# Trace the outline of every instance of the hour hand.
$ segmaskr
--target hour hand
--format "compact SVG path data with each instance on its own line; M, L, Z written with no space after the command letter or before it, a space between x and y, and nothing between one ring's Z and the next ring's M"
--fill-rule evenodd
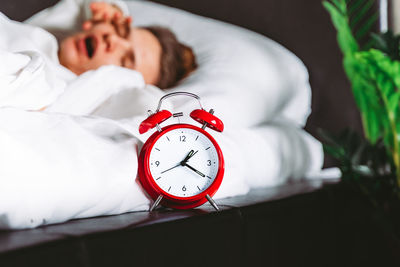
M193 156L199 151L197 150L198 151L191 150L185 158L181 163L180 163L183 167L185 163Z

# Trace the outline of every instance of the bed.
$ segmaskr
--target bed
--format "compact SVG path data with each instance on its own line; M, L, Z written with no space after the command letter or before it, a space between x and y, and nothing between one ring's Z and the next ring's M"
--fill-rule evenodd
M346 251L352 247L351 242L344 248L339 245L349 235L356 237L342 225L345 203L340 202L336 196L342 194L340 187L333 185L323 187L326 182L318 180L302 180L277 187L253 190L247 195L222 200L222 212L216 214L209 205L196 210L173 212L162 210L152 213L140 212L115 216L71 221L67 223L30 230L0 233L0 257L5 265L84 266L125 266L130 264L133 256L138 266L149 266L179 264L203 265L206 261L211 265L250 266L262 262L277 266L319 266L324 263L335 265L346 263ZM309 71L311 87L313 92L312 109L306 128L313 135L319 127L335 131L347 125L354 125L360 129L360 122L341 66L339 50L336 45L334 32L327 15L322 8L320 1L249 1L156 1L158 2L242 26L265 35L277 41L301 58ZM2 2L0 10L15 19L22 20L39 10L55 2L25 2L19 5L14 2ZM361 255L361 250L356 250L355 263L368 262ZM188 247L186 238L194 233L198 235ZM197 254L206 249L214 252L203 258ZM336 254L340 254L333 262L326 262ZM327 228L334 228L334 232L326 232ZM356 223L361 219L356 217L352 222ZM384 253L382 248L378 254ZM288 252L293 256L287 257Z

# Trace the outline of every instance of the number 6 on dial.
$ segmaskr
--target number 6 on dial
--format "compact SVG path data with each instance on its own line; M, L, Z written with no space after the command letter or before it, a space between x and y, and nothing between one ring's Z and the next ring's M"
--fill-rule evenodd
M149 211L153 210L158 204L177 209L187 209L196 207L209 201L214 208L219 210L217 205L211 198L217 191L222 181L224 173L224 159L221 149L213 137L205 131L206 126L221 133L224 127L222 121L213 115L213 110L205 111L201 106L198 96L190 93L182 92L174 92L161 98L156 112L142 122L139 128L139 133L144 133L151 129L156 127L157 131L146 141L141 150L139 157L139 164L138 177L143 187L150 197L155 201ZM193 97L197 99L201 108L193 110L190 115L193 119L202 124L201 128L188 124L174 124L162 128L158 125L172 116L168 110L160 110L163 99L177 95L184 95Z

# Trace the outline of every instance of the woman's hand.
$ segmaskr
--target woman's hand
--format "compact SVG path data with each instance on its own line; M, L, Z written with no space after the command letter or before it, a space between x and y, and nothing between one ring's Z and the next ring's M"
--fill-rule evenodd
M82 26L83 30L88 30L92 28L94 24L99 23L109 23L113 25L120 36L125 37L129 34L130 26L132 21L132 17L128 16L124 16L120 8L115 5L109 3L103 2L91 2L90 7L92 14L92 18L84 22Z

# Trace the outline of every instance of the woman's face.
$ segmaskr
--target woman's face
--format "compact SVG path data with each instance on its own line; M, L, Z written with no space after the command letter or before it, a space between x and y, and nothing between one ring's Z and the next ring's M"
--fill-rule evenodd
M96 69L104 65L114 65L121 66L141 72L147 84L155 84L159 81L160 64L162 48L158 40L152 33L145 29L133 27L125 37L117 33L117 29L110 23L99 23L92 26L89 30L78 33L63 40L61 43L59 51L59 59L61 64L69 69L73 72L79 75L86 71Z

